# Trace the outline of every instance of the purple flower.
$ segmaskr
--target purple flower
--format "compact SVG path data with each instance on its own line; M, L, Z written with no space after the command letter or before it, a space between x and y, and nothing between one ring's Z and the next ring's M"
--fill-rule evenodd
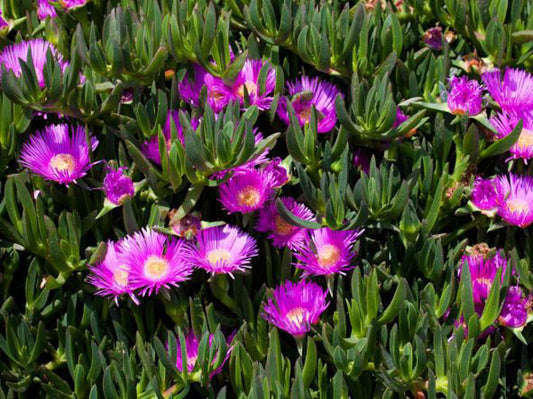
M56 9L54 7L50 2L50 0L38 0L38 13L37 11L38 18L42 20L48 17L55 18L57 15ZM84 6L88 0L60 0L56 3L59 5L65 10L67 10Z
M360 169L362 171L367 174L369 173L370 163L370 157L366 150L362 148L355 148L354 151L353 163L355 167Z
M233 85L231 91L235 99L239 100L240 104L244 105L245 87L249 95L250 105L256 105L260 111L269 109L274 96L268 96L272 94L275 88L276 78L276 70L269 64L267 64L267 72L264 87L264 91L262 92L259 85L259 76L264 64L261 60L246 60Z
M262 316L266 320L270 323L296 337L302 337L311 329L311 325L316 324L319 320L320 316L327 308L329 304L326 300L327 292L318 285L312 282L302 280L297 283L287 281L275 289L272 296L264 306Z
M521 119L523 120L523 127L517 142L510 148L511 158L515 159L520 158L524 159L525 164L529 159L533 158L533 111L532 111L522 113L508 112L501 113L491 116L490 122L495 128L497 132L496 138L500 139L509 135Z
M472 116L479 114L482 110L482 86L475 80L470 80L465 76L458 78L454 76L449 79L450 88L448 92L447 104L452 114L457 115L467 114Z
M317 133L323 133L329 132L335 126L337 119L335 108L335 98L340 92L334 85L328 82L320 81L318 77L312 79L306 76L302 76L299 80L287 84L289 94L292 98L291 102L300 125L303 126L309 122L311 118L312 106L314 106L317 112ZM288 98L282 97L279 102L277 111L279 118L289 126L290 120L287 107Z
M528 315L527 306L528 299L523 297L523 293L521 288L517 286L511 286L508 290L502 310L498 319L500 325L512 328L518 328L526 324Z
M268 238L272 240L274 246L280 248L287 247L294 249L306 243L307 233L307 229L292 225L286 222L279 214L276 207L275 202L270 202L259 211L256 227L257 231L268 233ZM315 220L313 213L304 205L297 202L292 198L288 197L281 197L281 200L288 210L297 217L304 220L311 221Z
M182 100L191 105L195 107L199 106L200 93L204 85L204 77L208 74L206 70L198 64L194 64L193 67L194 72L194 76L192 77L187 73L182 81L179 85L178 88Z
M108 240L107 247L107 251L103 261L89 268L91 274L88 278L88 282L97 288L96 294L105 297L113 297L118 306L118 297L124 294L129 294L136 304L140 304L133 293L133 290L130 284L130 271L129 267L124 261L123 255L120 250L120 243L114 243Z
M90 161L90 147L93 152L98 144L97 140L93 138L87 140L85 128L80 127L72 128L72 139L69 135L69 126L65 124L55 125L47 126L43 132L37 132L22 146L20 164L28 168L33 172L42 176L46 179L55 181L67 185L71 182L76 182L76 180L85 176L87 172L93 165Z
M510 174L507 176L503 175L498 178L500 188L497 199L498 203L498 214L506 223L524 228L528 227L533 221L533 177Z
M442 29L440 26L436 26L438 27L431 28L427 30L424 34L423 39L424 43L434 50L439 51L442 49L442 37L443 39Z
M471 200L474 205L479 209L485 211L495 210L498 206L498 201L499 183L498 179L484 179L477 177L474 183L474 186L471 195Z
M529 73L522 70L510 68L506 68L503 79L501 77L501 70L496 70L482 74L483 81L489 93L502 109L506 111L521 111L533 109L533 97L531 94L533 91L533 76Z
M131 288L140 290L141 295L156 293L162 288L169 288L183 281L188 280L193 270L193 266L186 261L187 247L186 242L180 239L168 238L161 234L149 229L144 229L131 236L127 237L122 241L121 248L124 255L124 262L130 273Z
M399 126L404 122L408 120L409 117L405 114L403 112L400 108L397 108L395 121L394 122L392 127L395 128Z
M278 157L274 157L271 161L267 163L264 169L265 173L269 174L271 176L273 183L273 187L277 188L283 186L289 181L290 177L287 171L281 164L282 160Z
M357 255L353 250L354 245L363 232L363 230L344 231L335 231L326 227L309 231L306 239L304 245L300 246L294 255L299 262L294 265L304 270L304 276L311 275L330 275L336 273L344 274L344 271L354 267L350 265L352 259Z
M231 91L231 88L227 86L221 78L215 77L207 73L204 77L204 82L207 88L207 101L208 103L215 113L218 113L224 109L234 97Z
M42 39L34 39L6 46L0 54L0 66L3 65L8 71L11 70L17 78L22 75L22 70L20 64L20 60L27 62L28 49L31 49L31 55L38 83L41 88L45 88L45 84L43 72L46 61L47 53L50 50L54 59L58 62L63 73L69 63L63 60L62 56L52 44Z
M8 23L7 22L2 16L2 12L0 9L0 29L2 29L8 27Z
M116 168L113 166L107 165L105 169L106 171L106 175L103 182L103 189L108 200L115 205L121 205L125 200L133 197L135 192L132 179L124 174L127 167L122 167Z
M257 246L255 241L249 234L242 232L239 228L232 226L227 225L223 226L218 226L202 230L197 235L197 244L190 247L189 262L194 265L214 274L220 273L229 274L233 277L233 273L237 271L243 271L250 266L251 258L257 256L258 252Z
M275 184L277 183L271 174L259 169L250 169L238 173L234 175L225 183L219 186L220 196L220 201L225 209L231 214L236 212L249 213L262 208L267 201L273 197Z
M500 268L502 269L501 279L503 283L507 262L498 251L493 257L487 257L478 254L466 255L462 256L459 272L459 277L461 276L463 267L468 266L471 275L474 304L478 306L480 310L479 314L481 314L486 300L488 297L495 278L497 273Z

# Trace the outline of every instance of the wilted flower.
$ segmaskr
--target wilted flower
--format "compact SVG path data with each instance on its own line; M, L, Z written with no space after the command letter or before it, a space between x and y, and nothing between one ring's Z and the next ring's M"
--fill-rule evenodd
M37 11L38 18L42 20L48 17L55 18L57 15L56 10L49 0L38 0L38 13ZM84 6L88 0L60 0L56 2L65 10L71 9Z
M533 76L529 73L522 70L510 68L506 68L503 79L501 77L501 70L496 70L482 74L483 81L488 91L492 97L504 111L521 111L533 109L533 97L531 94L533 91Z
M260 60L246 60L233 85L230 89L233 95L240 103L242 105L244 104L245 90L247 91L249 98L250 105L256 105L260 111L269 109L273 98L272 94L274 90L276 81L276 71L270 64L266 64L267 71L264 86L264 91L261 91L259 80L261 70L265 64Z
M508 290L502 310L498 319L498 323L503 326L513 328L517 328L526 324L528 315L527 306L528 299L523 296L522 289L518 286L511 286Z
M528 227L533 221L533 177L510 174L507 176L503 175L498 178L500 188L498 195L498 214L503 220L509 224L518 226L522 228Z
M424 34L423 39L424 43L430 47L432 49L438 51L442 49L442 37L443 39L442 28L439 26L428 29Z
M313 78L303 76L298 80L287 84L289 94L293 99L289 99L284 97L280 98L277 111L279 118L289 126L290 120L286 102L290 101L301 126L303 126L311 121L312 106L315 107L317 115L317 133L327 133L335 126L337 119L335 108L335 98L340 92L334 85L328 82L322 81L317 77Z
M471 200L474 206L483 211L489 211L494 210L498 207L498 203L499 179L483 179L479 177L475 180L473 189L471 195Z
M519 114L513 112L509 113L505 112L491 116L490 122L495 128L497 132L496 138L500 139L509 135L513 130L521 119L523 120L523 127L516 143L510 148L511 158L522 158L526 164L529 159L533 158L533 112L530 111Z
M364 230L340 231L334 231L327 227L309 231L305 245L300 246L294 255L299 262L294 265L304 270L304 275L330 275L336 273L344 274L345 271L353 267L350 262L356 254L353 250L353 246Z
M199 105L199 100L201 91L204 85L204 77L208 74L206 70L198 64L194 64L193 67L194 76L190 76L188 72L180 83L178 87L179 93L182 100L196 107L200 106Z
M114 243L108 240L107 247L107 251L104 259L99 263L89 268L91 274L88 278L89 283L97 288L96 294L105 297L113 297L118 305L118 297L124 294L129 294L135 303L139 303L133 292L130 282L130 270L128 265L124 262L124 258L120 251L120 243Z
M312 325L317 323L321 314L326 310L329 304L326 300L327 292L318 285L312 282L302 280L297 283L287 281L274 290L272 298L269 298L263 309L262 317L270 323L296 337L302 337L310 330Z
M168 288L188 279L193 270L193 266L186 260L187 251L185 241L180 239L168 238L161 234L149 229L143 229L132 236L126 237L121 244L121 248L124 255L124 262L129 269L132 288L140 290L141 295L156 293L162 288Z
M94 151L99 142L95 139L91 137L89 146L85 129L81 127L72 128L72 139L69 135L69 126L65 124L59 125L52 125L45 127L44 132L38 132L29 139L22 147L20 164L28 168L33 172L42 176L46 179L55 181L67 185L86 175L87 171L94 165L90 161L90 148Z
M268 233L268 238L272 240L272 244L276 247L281 248L287 246L292 249L304 244L307 237L306 229L304 228L292 225L286 222L279 214L276 207L275 202L270 202L259 211L256 227L257 231ZM313 213L304 205L297 202L292 198L288 197L281 197L280 199L288 210L297 217L304 220L311 221L315 219Z
M467 76L459 77L452 76L449 80L450 88L448 92L447 101L448 107L453 114L458 115L468 114L472 116L479 114L482 110L482 86L475 80L469 80Z
M127 167L122 167L116 168L110 165L106 165L106 175L103 182L103 189L108 200L115 205L121 205L125 200L133 197L135 192L132 179L124 174Z
M271 161L267 163L264 169L265 173L269 174L271 176L273 183L273 187L277 188L283 186L289 181L290 177L286 168L282 166L282 160L278 157L274 157Z
M202 230L196 235L197 243L190 247L189 262L194 265L203 269L213 274L221 273L233 275L235 271L243 271L250 266L251 258L257 256L258 252L257 246L253 237L234 226L224 225L226 226L217 226Z
M271 174L262 169L249 169L235 174L226 182L219 186L220 196L220 201L225 209L230 213L240 212L243 213L249 213L259 209L274 195L274 189L276 181Z
M355 167L360 169L364 173L368 174L370 169L370 157L368 153L365 149L361 148L355 148L354 151L353 163Z
M173 208L168 215L170 220L169 225L175 233L180 237L185 238L189 240L193 238L201 229L201 218L195 215L195 213L187 215L180 219L176 219L177 210Z
M31 56L38 83L41 88L45 87L44 75L43 74L44 68L47 58L47 52L51 51L53 57L58 63L63 73L69 63L63 60L62 56L57 50L54 45L42 39L31 39L33 40L24 41L4 47L0 55L0 67L4 66L8 71L12 71L16 77L21 77L22 71L20 61L28 62L28 49L31 49ZM0 72L1 75L1 67Z

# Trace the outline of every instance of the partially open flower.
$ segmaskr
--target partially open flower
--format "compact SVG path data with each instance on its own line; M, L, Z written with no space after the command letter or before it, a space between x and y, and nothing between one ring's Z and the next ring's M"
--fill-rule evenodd
M133 197L135 192L133 182L131 177L125 175L124 173L127 168L123 166L123 167L116 168L110 165L106 165L106 175L103 182L103 189L108 200L115 205L121 205L126 200Z
M491 211L496 210L498 206L499 179L483 179L479 177L475 180L473 189L471 195L471 200L474 206L483 211Z
M517 328L526 324L528 316L527 307L528 299L524 297L522 289L518 286L509 287L501 313L498 319L498 323L503 326L513 328Z
M459 78L454 76L449 79L450 88L448 92L447 100L447 104L451 112L456 115L460 115L467 114L471 116L479 114L482 110L482 86L475 80L470 80L465 76Z
M55 8L50 2L50 0L38 0L38 10L37 14L39 19L43 20L47 18L47 17L54 18L58 15ZM65 10L73 9L84 6L87 2L87 0L60 0L56 2Z

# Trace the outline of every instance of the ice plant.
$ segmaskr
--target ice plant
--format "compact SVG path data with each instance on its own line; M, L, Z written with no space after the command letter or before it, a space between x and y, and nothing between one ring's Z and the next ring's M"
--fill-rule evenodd
M344 271L354 267L351 263L356 254L353 250L354 245L363 232L363 230L342 231L335 231L325 227L318 229L309 231L308 236L304 244L298 248L294 255L298 261L295 266L304 270L304 275L331 275L337 273L344 274Z
M55 18L57 15L56 8L51 4L50 0L38 0L38 10L37 12L38 18L42 20L48 17ZM84 6L88 0L60 0L56 2L53 2L59 5L65 10L71 9Z
M112 165L107 164L105 169L106 171L106 175L103 182L103 189L108 200L115 205L121 205L126 200L133 197L135 192L132 179L124 173L127 168L123 166L123 167L116 168Z
M21 165L28 168L33 172L42 176L47 180L51 180L67 185L86 175L87 171L94 165L90 161L90 150L94 151L99 142L95 138L87 139L85 129L81 127L75 127L71 129L72 133L72 137L69 136L69 126L65 124L46 126L43 132L38 132L29 139L22 147L20 161Z
M271 174L262 169L249 169L235 174L226 182L219 186L220 197L219 199L223 206L230 214L236 212L249 213L259 209L274 195L274 187L277 182Z
M518 286L511 286L508 290L503 306L502 310L498 319L498 323L503 326L513 328L518 328L526 324L528 316L527 307L528 299L523 296L522 289Z
M168 238L162 234L146 228L124 239L121 245L124 256L125 263L130 270L131 286L135 289L139 289L141 295L157 293L162 288L169 288L178 284L188 279L193 270L193 266L186 260L187 251L185 241L180 239Z
M355 148L354 150L353 163L354 166L359 169L363 172L367 174L369 173L370 167L370 157L368 153L365 149L361 148Z
M2 10L0 10L0 29L2 29L8 27L8 23L7 22L2 16Z
M279 248L286 247L294 249L304 244L307 237L307 229L292 225L286 222L279 214L276 207L275 202L270 202L259 211L256 227L257 231L268 233L268 237L274 246ZM302 204L297 202L292 197L281 197L280 199L288 210L297 217L304 220L311 221L315 219L312 211Z
M480 177L477 177L474 183L474 186L471 194L471 198L472 204L482 211L491 211L497 209L498 203L499 179L484 179Z
M481 314L486 300L488 297L495 278L497 273L500 268L502 269L501 276L502 282L507 266L507 260L501 256L499 252L497 252L492 256L485 256L478 254L465 255L462 257L459 272L459 276L463 275L462 271L464 267L468 267L471 275L473 298L476 309Z
M215 77L207 73L204 77L204 82L207 88L207 101L208 103L215 113L218 113L224 109L234 97L231 93L230 89L224 82L221 78Z
M449 84L450 86L447 97L447 103L448 107L453 114L458 115L468 114L472 116L479 114L482 110L482 86L475 80L469 80L467 76L459 77L452 76L449 80Z
M260 60L246 60L243 66L230 90L234 97L243 105L245 97L245 89L248 94L250 105L256 105L260 111L269 109L273 98L273 92L275 87L276 79L275 69L268 63L264 63ZM265 64L267 69L266 76L264 83L264 90L261 90L259 79L260 73Z
M429 47L434 50L438 51L442 49L442 41L443 37L442 28L439 26L428 29L424 34L423 39L424 43Z
M224 225L201 230L196 237L196 243L190 247L189 262L194 265L201 268L210 273L215 274L223 273L228 274L233 277L233 273L239 271L243 271L250 266L251 257L257 256L258 252L257 246L253 237L234 226Z
M282 162L281 158L275 157L267 163L264 169L265 173L269 174L273 182L273 187L277 188L283 186L289 181L290 177L286 168L281 164Z
M124 262L124 257L120 250L120 243L116 243L108 241L107 246L107 250L104 260L89 268L91 274L88 278L88 282L97 288L96 295L107 297L112 297L118 305L118 297L124 294L128 294L133 299L135 303L139 303L133 292L130 282L130 267Z
M533 105L533 96L530 95L533 91L533 75L523 70L511 68L506 68L502 80L502 74L500 70L496 70L485 73L482 76L484 84L491 96L504 111L523 111L532 109Z
M185 75L184 79L179 83L178 89L182 100L190 104L195 107L199 106L200 93L204 85L204 77L208 74L206 70L198 64L193 64L193 76L190 76L189 72Z
M28 51L30 48L31 57L39 86L44 89L45 85L43 72L47 57L48 50L50 51L54 59L58 62L63 73L69 63L63 60L62 56L57 50L54 45L42 39L32 39L4 47L0 55L0 67L4 66L8 71L12 71L16 77L20 77L22 73L22 68L19 61L28 62Z
M329 303L326 301L327 291L322 289L320 286L312 282L302 280L297 283L287 281L275 289L272 296L264 306L262 316L266 320L270 323L296 337L302 337L311 329L311 325L316 324L319 320L320 316L327 308Z
M522 118L523 126L519 137L515 144L510 148L511 158L522 158L526 164L529 159L533 158L533 110L530 111L521 113L511 112L505 112L493 115L490 119L490 122L497 132L496 137L500 139L509 135L513 130Z
M322 133L328 132L335 126L337 119L335 108L335 98L340 92L334 85L328 82L322 81L317 77L313 78L302 76L301 78L292 83L287 84L288 91L291 99L282 97L279 102L277 111L279 118L289 126L290 120L286 102L290 101L300 125L303 126L311 121L312 106L315 107L317 115L317 132Z
M524 228L528 227L533 221L533 177L510 174L507 176L503 175L498 178L500 189L497 196L498 206L498 214L506 223Z

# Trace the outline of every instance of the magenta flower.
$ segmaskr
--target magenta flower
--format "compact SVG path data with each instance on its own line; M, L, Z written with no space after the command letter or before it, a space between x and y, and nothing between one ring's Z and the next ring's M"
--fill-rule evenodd
M186 364L188 373L192 373L197 365L199 345L201 341L201 337L197 337L191 329L189 332L185 334L185 349L187 364ZM209 369L210 373L209 377L211 378L215 375L221 372L225 363L229 358L232 349L231 342L233 338L232 334L227 341L228 349L225 357L220 366L214 370ZM177 349L176 367L181 373L183 370L183 364L180 340L176 339ZM209 334L209 346L213 346L214 334Z
M458 78L454 76L449 79L450 87L447 98L447 104L452 114L457 115L467 114L471 116L479 114L482 110L482 92L483 90L480 84L475 80L470 80L465 76Z
M46 61L47 53L50 50L54 59L58 62L63 73L69 64L68 61L64 61L62 56L57 50L54 45L42 39L33 39L6 46L0 54L0 66L4 66L8 71L12 71L16 77L22 76L22 70L20 64L20 60L27 62L28 49L31 49L31 55L38 83L41 88L45 88L45 84L43 72Z
M527 307L528 299L523 296L522 289L518 286L511 286L508 290L502 310L498 319L499 324L506 327L514 328L518 328L526 324L528 316Z
M221 273L228 274L233 277L233 273L237 271L243 271L250 266L251 258L258 255L258 250L255 240L248 234L233 226L226 225L224 226L218 226L202 230L196 236L197 240L196 245L190 246L189 262L194 265L203 269L213 274Z
M297 252L294 255L299 262L294 265L304 270L304 276L313 275L330 275L336 273L345 274L343 272L352 268L351 261L357 254L352 250L354 245L363 232L363 230L344 231L335 231L326 227L309 231L305 244L299 247Z
M107 165L105 169L106 171L106 175L103 182L103 189L108 200L115 205L121 205L126 200L133 197L135 192L132 179L124 174L127 167L122 167L116 168L113 166Z
M359 169L366 174L369 174L370 164L370 158L369 154L366 149L360 148L355 148L354 150L353 165L357 168Z
M28 168L33 172L42 176L46 179L55 181L67 185L71 182L76 182L76 180L85 176L87 172L94 164L90 162L90 150L94 151L98 145L98 141L92 137L88 142L85 129L81 127L72 128L72 139L69 135L69 126L65 124L47 126L43 132L38 132L29 139L22 147L20 161L21 165Z
M306 243L307 233L307 229L289 224L278 213L275 202L270 202L259 211L256 227L257 231L268 233L268 237L272 242L274 246L280 248L287 247L294 249ZM288 197L281 197L281 200L290 212L300 219L311 221L315 220L313 213L304 205L297 202L292 198Z
M506 68L502 81L501 70L496 70L482 74L482 78L485 86L492 97L504 111L522 111L532 109L533 105L533 96L530 95L533 91L533 76L529 73L522 70L510 68Z
M124 294L129 294L136 304L140 304L133 293L133 290L130 284L130 271L129 266L125 263L123 255L120 250L120 243L114 243L108 240L107 247L107 251L103 261L89 268L91 274L88 278L88 282L97 288L96 294L105 297L113 297L118 306L118 297Z
M48 17L55 18L57 15L56 9L50 2L50 0L38 0L38 10L37 12L38 18L42 20ZM88 0L59 0L57 3L65 10L67 10L84 6Z
M477 177L474 183L474 186L471 195L471 200L474 206L483 211L488 211L495 210L498 206L499 179L484 179Z
M191 77L189 73L186 74L184 78L180 83L178 87L179 93L182 100L191 105L195 107L199 106L200 93L204 85L204 77L208 74L206 70L198 64L194 64L193 67L194 72L194 76Z
M395 128L399 126L403 123L408 120L409 117L405 114L404 114L402 110L398 107L396 113L395 121L394 122L392 127Z
M522 158L526 164L529 159L533 158L533 111L520 113L520 114L513 112L505 113L507 112L501 113L491 116L490 123L493 125L497 132L497 138L500 139L509 135L521 119L523 120L523 127L517 142L510 148L511 158Z
M439 26L432 28L428 29L424 34L423 39L424 43L433 50L438 51L442 50L442 39L443 37L442 28Z
M2 16L2 12L0 9L0 29L2 29L8 27L8 23L7 22Z
M458 273L461 277L462 268L468 265L471 275L474 304L480 308L479 314L481 314L486 300L488 297L495 278L497 273L500 268L502 269L501 279L503 283L507 262L498 251L493 257L486 257L480 254L472 255L464 255L461 260L460 268Z
M234 97L229 86L227 86L221 78L215 77L207 73L204 77L204 82L207 88L207 101L208 103L215 113L221 112L229 103Z
M275 88L276 78L276 70L268 63L268 70L265 81L264 92L261 92L259 85L259 76L264 64L259 60L246 60L231 89L233 95L240 103L242 105L244 104L245 88L248 93L251 106L252 105L256 105L259 110L269 110L273 98L272 94Z
M503 175L498 178L500 188L497 199L498 203L498 214L506 223L524 228L528 227L533 221L533 207L530 205L533 204L533 177L510 174L507 176Z
M180 239L168 238L161 234L149 229L143 229L132 236L126 237L121 244L121 248L124 255L125 264L129 268L132 288L140 290L141 295L151 295L158 292L162 288L169 288L173 286L178 286L178 283L187 280L193 271L193 267L190 263L186 261L187 249L186 242Z
M268 322L296 337L302 337L311 330L311 325L316 324L319 320L320 316L327 308L329 304L326 300L327 292L318 285L312 282L302 280L297 283L287 281L275 289L272 296L264 306L262 316Z
M317 132L322 133L328 132L335 126L337 119L335 108L335 98L340 92L334 85L328 82L321 81L316 77L312 79L306 76L302 76L299 80L287 84L289 94L292 98L291 103L294 109L297 119L302 127L309 122L311 118L312 105L317 110ZM289 126L290 120L287 107L288 98L282 97L279 102L277 111L279 118Z
M281 165L282 160L278 157L274 157L271 161L267 163L264 169L265 173L270 174L273 182L273 187L278 188L284 185L289 181L290 177L286 168Z
M275 184L277 183L273 175L260 169L250 169L235 174L226 182L219 186L220 197L219 199L223 206L230 214L235 212L248 213L252 212L261 208L267 201L273 197Z

